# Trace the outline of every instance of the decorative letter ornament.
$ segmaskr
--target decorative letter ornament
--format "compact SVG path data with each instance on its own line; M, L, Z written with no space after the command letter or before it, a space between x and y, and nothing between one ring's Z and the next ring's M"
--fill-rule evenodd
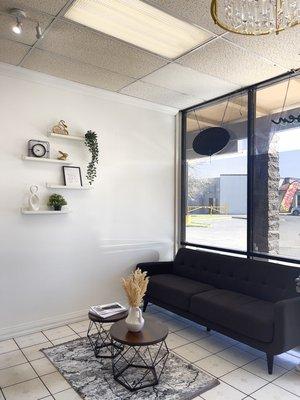
M38 186L36 185L32 185L30 188L31 195L30 196L28 202L29 206L29 210L34 211L38 211L40 206L40 200L37 194L38 190Z

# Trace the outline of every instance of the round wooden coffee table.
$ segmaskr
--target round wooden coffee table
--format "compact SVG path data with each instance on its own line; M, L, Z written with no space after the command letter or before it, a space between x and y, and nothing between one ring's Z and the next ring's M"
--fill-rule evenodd
M128 314L128 310L108 318L103 318L90 312L89 312L88 316L90 321L87 333L87 336L94 351L95 357L100 358L111 358L117 355L117 352L122 350L123 346L116 344L115 352L111 351L114 346L110 337L109 330L104 328L105 323L114 323L121 320L126 318ZM93 328L97 331L93 333ZM105 349L101 352L100 354L101 349Z
M113 344L113 359L112 363L114 379L130 391L134 391L158 384L160 376L163 370L168 357L169 351L165 341L169 331L166 325L156 320L155 317L147 317L145 319L145 325L141 332L136 333L128 331L126 324L124 320L119 321L112 325L110 332L111 339ZM115 349L122 345L124 348L115 355Z

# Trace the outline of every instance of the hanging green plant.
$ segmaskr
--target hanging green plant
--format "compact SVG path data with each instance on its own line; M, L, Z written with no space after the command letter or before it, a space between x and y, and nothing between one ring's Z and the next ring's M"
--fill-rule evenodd
M85 135L85 140L84 142L90 152L92 157L90 162L89 163L87 169L86 177L90 185L92 184L97 175L97 168L99 152L98 145L97 134L89 129Z

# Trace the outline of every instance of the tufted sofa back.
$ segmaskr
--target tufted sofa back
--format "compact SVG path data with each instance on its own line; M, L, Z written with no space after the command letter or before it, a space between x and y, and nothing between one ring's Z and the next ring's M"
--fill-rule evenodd
M184 248L180 248L175 258L173 271L175 274L212 285L217 288L235 291L264 300L274 302L288 298L297 296L295 283L295 279L300 273L300 268L286 266L269 262L259 261L244 258L228 256L219 254Z

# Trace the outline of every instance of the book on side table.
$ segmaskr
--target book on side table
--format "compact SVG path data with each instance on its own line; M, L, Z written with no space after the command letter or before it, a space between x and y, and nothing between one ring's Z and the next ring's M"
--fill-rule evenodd
M113 302L113 303L99 305L91 306L90 308L90 312L105 319L123 312L127 310L124 306L117 302Z

